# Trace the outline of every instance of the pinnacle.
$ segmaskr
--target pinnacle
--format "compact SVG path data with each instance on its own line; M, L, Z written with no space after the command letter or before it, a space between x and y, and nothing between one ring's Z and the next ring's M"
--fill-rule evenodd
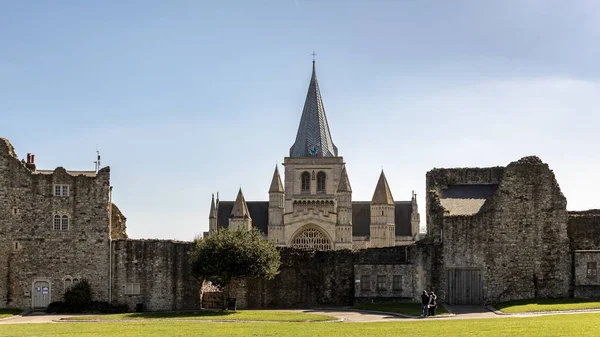
M394 205L394 202L389 186L383 170L382 169L381 174L374 193L371 203L375 204Z
M269 190L269 193L278 192L283 194L284 190L280 175L278 169L276 165L272 180Z
M350 187L349 179L347 173L345 165L342 170L340 178L340 183L339 181L337 192L352 192L351 185Z
M241 189L240 187L238 194L234 203L230 218L250 218L250 214L247 205Z

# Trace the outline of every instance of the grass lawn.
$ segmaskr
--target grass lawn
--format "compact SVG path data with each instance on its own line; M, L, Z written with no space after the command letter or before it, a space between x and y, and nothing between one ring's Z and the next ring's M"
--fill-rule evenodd
M263 322L243 323L239 322L229 323L178 321L113 322L91 323L12 324L0 326L0 336L34 336L57 337L74 336L81 337L102 336L131 337L214 336L294 336L329 337L342 336L353 337L376 336L394 336L409 335L423 337L458 336L472 337L476 336L497 337L504 336L591 337L597 337L600 330L600 313L560 315L533 317L511 317L487 319L447 320L421 320L397 322L357 323L269 323Z
M288 322L305 322L328 321L335 320L336 318L329 316L314 314L310 314L295 312L256 310L241 310L239 311L209 311L187 312L160 312L138 313L115 314L87 316L79 316L71 318L71 320L125 320L148 319L210 320L245 321L265 321Z
M411 316L421 316L421 303L364 303L354 305L355 309L369 310L391 312L398 313ZM448 313L443 305L438 305L436 311L436 315L443 315Z
M570 310L593 309L600 309L600 300L596 299L595 300L589 299L535 299L511 301L499 303L493 306L493 307L506 313L542 312L545 311L563 311Z
M24 311L21 309L0 309L0 319L2 318L11 317L11 316L20 314Z

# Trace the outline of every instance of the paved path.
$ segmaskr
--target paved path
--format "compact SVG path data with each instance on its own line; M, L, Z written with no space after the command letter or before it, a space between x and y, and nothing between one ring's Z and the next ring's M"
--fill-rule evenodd
M404 316L398 314L348 309L299 309L297 310L281 310L291 312L300 312L332 316L347 322L369 322L412 321L423 320L423 319ZM537 313L521 314L497 314L482 306L450 306L449 309L454 315L437 316L424 319L426 320L444 320L467 319L505 318L514 317L527 317L551 315L566 314L595 313L600 315L600 310ZM63 318L73 317L78 315L57 315L41 313L31 313L25 316L17 316L10 318L0 319L0 324L51 323L57 323ZM211 322L203 320L197 322Z

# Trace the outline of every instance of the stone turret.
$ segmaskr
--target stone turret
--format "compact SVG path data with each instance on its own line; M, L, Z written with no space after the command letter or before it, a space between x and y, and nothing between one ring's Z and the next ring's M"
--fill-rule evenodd
M214 194L212 194L212 198L211 203L209 215L209 232L213 232L217 230L217 215L215 201Z
M352 249L352 191L347 173L346 167L344 166L341 173L336 193L337 195L337 212L336 237L336 249Z
M285 244L283 221L284 207L284 190L281 178L277 167L276 165L269 191L268 229L268 240L279 246L284 246Z
M233 208L229 220L229 230L251 230L252 226L252 220L244 197L241 188L234 203Z
M412 190L411 207L412 209L410 223L411 221L411 234L413 239L416 240L420 230L420 215L418 209L417 199L417 195Z
M388 183L383 170L382 171L371 202L371 211L370 234L371 247L378 247L393 246L395 243L395 205Z

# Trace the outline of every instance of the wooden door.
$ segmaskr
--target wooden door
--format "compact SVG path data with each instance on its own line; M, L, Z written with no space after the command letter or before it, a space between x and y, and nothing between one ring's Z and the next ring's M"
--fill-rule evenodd
M483 303L483 295L481 271L480 269L449 269L447 275L447 296L446 301L450 304L463 304L478 305Z
M33 309L44 308L48 307L50 300L50 283L46 281L35 281L33 287L33 294L32 298L33 302Z

